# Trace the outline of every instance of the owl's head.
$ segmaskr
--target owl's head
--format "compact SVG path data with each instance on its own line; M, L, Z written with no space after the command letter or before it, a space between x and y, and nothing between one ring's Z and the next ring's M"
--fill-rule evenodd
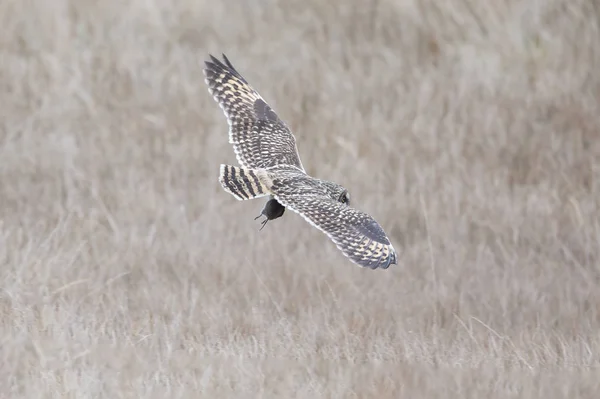
M350 206L350 194L347 189L340 185L334 182L324 181L324 186L326 189L329 196L334 200L341 203Z

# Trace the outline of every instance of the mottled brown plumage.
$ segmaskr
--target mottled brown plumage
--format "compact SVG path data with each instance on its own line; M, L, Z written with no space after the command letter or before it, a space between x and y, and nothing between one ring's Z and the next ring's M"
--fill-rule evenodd
M210 92L223 110L230 126L229 133L229 140L233 147L240 165L247 168L267 168L279 165L291 165L304 170L298 154L295 138L286 124L282 121L262 98L233 67L228 59L224 56L225 63L211 56L211 62L207 62L204 71Z
M222 62L211 55L211 61L207 61L204 71L209 91L223 110L230 126L228 139L234 148L240 167L222 165L219 179L224 189L240 201L269 195L270 199L261 214L267 217L263 224L283 215L283 206L299 214L315 227L327 234L340 250L356 264L373 269L379 268L386 269L392 264L397 264L397 254L381 226L369 215L349 206L350 198L347 190L339 184L314 178L306 174L299 157L294 136L288 127L262 98L235 69L224 54Z

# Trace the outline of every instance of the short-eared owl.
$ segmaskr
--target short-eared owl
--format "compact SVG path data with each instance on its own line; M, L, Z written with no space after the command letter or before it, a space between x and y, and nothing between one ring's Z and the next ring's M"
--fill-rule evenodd
M326 233L342 252L358 265L372 269L381 268L386 269L392 264L397 264L397 254L380 225L370 215L350 207L350 195L345 188L335 183L314 178L307 175L300 160L294 136L289 128L263 99L235 69L224 54L222 62L211 55L211 61L205 62L204 72L209 91L223 110L229 124L229 141L233 146L240 167L221 164L219 180L224 189L240 201L266 196L271 197L260 214L266 217L263 226L268 221L282 216L286 207L298 213L314 226Z

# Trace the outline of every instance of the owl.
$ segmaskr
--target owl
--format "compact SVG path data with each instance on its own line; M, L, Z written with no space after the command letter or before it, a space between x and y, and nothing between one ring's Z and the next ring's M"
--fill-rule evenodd
M329 237L341 252L357 265L372 269L386 269L393 264L397 264L397 254L381 226L369 215L350 206L350 194L345 188L336 183L312 177L307 174L300 159L295 138L287 125L252 87L223 54L223 61L210 55L210 61L205 62L204 75L209 92L222 109L229 124L229 141L233 146L239 166L222 164L220 168L219 181L223 189L238 200L247 200L262 197L270 197L258 217L265 216L261 230L268 221L282 217L286 208L298 214Z

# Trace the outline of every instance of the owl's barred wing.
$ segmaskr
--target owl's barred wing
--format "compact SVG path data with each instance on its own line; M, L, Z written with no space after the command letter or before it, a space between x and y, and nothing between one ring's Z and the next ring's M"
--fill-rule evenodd
M375 269L379 268L386 269L393 264L397 264L397 255L387 236L381 227L372 217L365 213L325 197L284 196L284 198L276 196L277 200L283 205L303 216L306 220L326 234L347 257L360 266Z
M235 69L223 53L223 62L211 55L211 61L206 61L204 70L205 78L209 91L223 110L230 126L229 133L229 142L233 145L238 161L241 166L253 169L260 168L267 168L278 165L289 165L294 166L304 171L297 149L295 138L288 127L262 98Z

